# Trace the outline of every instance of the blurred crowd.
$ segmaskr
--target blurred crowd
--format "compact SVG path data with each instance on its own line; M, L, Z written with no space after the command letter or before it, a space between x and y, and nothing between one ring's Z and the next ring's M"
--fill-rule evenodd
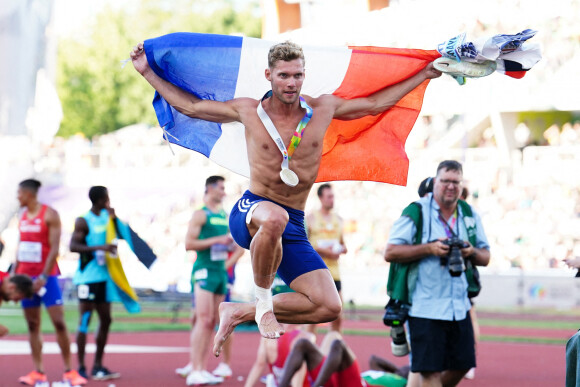
M580 255L580 206L580 176L572 172L580 170L580 122L546 125L542 137L532 136L524 123L515 128L515 148L504 158L491 126L465 134L465 127L474 127L485 118L471 112L462 117L454 113L430 113L419 119L407 142L410 167L407 188L371 182L335 182L336 209L345 221L345 237L349 253L340 260L345 271L359 272L375 267L384 266L383 253L391 225L406 205L417 198L416 188L420 181L433 174L438 161L451 158L459 160L464 164L466 184L471 194L468 199L481 214L491 246L492 260L487 270L500 272L516 266L528 270L563 267L562 260ZM161 129L136 125L88 140L81 135L65 139L56 136L51 143L31 143L26 137L6 136L0 140L0 192L5 199L0 205L0 236L7 244L0 261L0 269L5 269L13 258L17 235L15 194L17 181L33 176L44 181L40 197L60 211L63 222L61 265L65 274L74 272L76 256L67 251L75 217L89 209L87 190L93 184L109 186L112 203L120 217L127 221L155 250L161 263L154 277L161 288L168 285L186 291L194 255L185 252L184 243L185 230L192 213L202 200L204 179L211 174L225 175L228 195L225 208L231 208L234 199L247 188L247 179L230 173L202 156L164 141ZM370 13L367 22L369 29L375 24L389 30L372 37L358 37L357 32L347 28L353 44L364 38L366 43L396 47L424 47L428 39L442 40L464 31L471 38L502 33L516 33L528 27L540 31L530 42L541 42L544 58L519 85L530 91L529 84L540 85L560 73L566 74L580 56L580 24L576 23L580 10L580 1L559 0L544 3L533 0L490 0L482 7L468 7L458 0L439 2L393 1L387 9ZM431 21L430 7L462 9L462 17ZM413 20L397 16L419 6L423 9ZM429 25L430 34L417 34L416 25ZM316 205L314 190L306 212ZM343 38L336 33L336 43L342 43ZM503 79L493 85L509 83ZM448 148L440 148L441 143L448 143ZM456 128L458 137L451 136ZM519 89L509 84L514 92Z
M481 214L491 246L492 258L488 271L501 272L513 267L529 270L563 267L562 259L580 255L580 177L570 172L580 170L580 145L576 136L574 142L565 145L529 146L515 152L513 165L507 169L497 163L496 147L451 149L431 160L427 149L408 149L410 170L407 188L372 182L335 182L336 210L345 221L345 240L349 253L340 261L344 272L359 272L378 267L386 267L383 254L390 228L406 205L417 198L417 186L422 179L433 173L438 161L448 155L464 161L466 184L470 192L468 200ZM66 140L58 139L46 149L36 172L40 178L47 175L48 187L41 189L41 198L59 210L63 223L63 232L60 264L66 276L76 268L76 255L68 252L68 243L76 217L89 209L87 190L91 184L104 184L110 188L112 205L120 217L128 222L153 247L160 260L154 269L154 282L160 291L169 286L184 291L188 290L190 269L195 258L194 253L186 253L184 246L185 231L192 213L201 202L204 178L215 173L226 175L227 209L247 187L247 179L233 174L193 152L165 144L160 128L130 127L89 141L79 136ZM0 261L3 267L13 258L17 234L15 216L1 235L7 247ZM317 206L314 189L305 212ZM579 129L577 125L557 129L562 138L566 131ZM139 267L136 259L125 264ZM144 267L138 277L143 280Z

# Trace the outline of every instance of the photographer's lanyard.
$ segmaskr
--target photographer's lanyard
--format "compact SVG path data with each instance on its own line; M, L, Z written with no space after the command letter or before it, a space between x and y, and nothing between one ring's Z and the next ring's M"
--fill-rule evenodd
M442 215L440 210L438 211L439 215L439 219L442 223L443 227L448 238L451 238L457 235L453 232L453 227L456 226L458 217L457 208L456 208L452 216L451 221L451 225L444 219Z

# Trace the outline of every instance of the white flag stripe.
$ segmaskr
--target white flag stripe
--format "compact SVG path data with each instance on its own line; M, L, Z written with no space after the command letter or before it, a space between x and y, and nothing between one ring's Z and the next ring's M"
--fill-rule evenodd
M346 47L327 48L303 46L306 64L305 79L302 91L305 95L316 96L333 93L341 85L349 66L352 51ZM243 38L238 79L234 98L245 97L260 99L270 88L270 82L266 80L265 73L269 49L275 42L252 38ZM214 145L209 158L218 164L249 178L250 172L245 138L244 127L239 123L222 124L222 134ZM232 152L232 148L238 151Z

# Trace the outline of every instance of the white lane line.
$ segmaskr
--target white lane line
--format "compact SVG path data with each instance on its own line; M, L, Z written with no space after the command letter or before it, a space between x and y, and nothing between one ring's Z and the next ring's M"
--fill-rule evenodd
M138 345L130 345L108 344L105 350L108 353L181 353L190 351L187 347L144 346ZM0 340L0 355L30 355L30 348L28 340ZM60 354L60 349L56 342L43 342L43 354ZM95 344L91 343L86 346L86 353L94 353L96 349ZM77 351L76 344L72 343L71 346L71 351L76 354Z

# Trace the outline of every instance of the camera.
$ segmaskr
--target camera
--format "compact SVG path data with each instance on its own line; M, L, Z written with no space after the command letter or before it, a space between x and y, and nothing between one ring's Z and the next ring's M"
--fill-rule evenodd
M407 319L410 305L403 303L399 300L395 300L391 298L385 308L385 313L383 317L383 323L387 326L391 327L390 335L392 340L391 347L393 355L399 357L409 354L409 348L404 327L404 323Z
M455 236L454 236L446 240L444 240L441 242L449 246L449 251L447 255L441 258L441 262L442 266L447 266L449 271L450 275L454 277L460 276L466 269L464 260L461 253L461 249L470 246L462 240Z

